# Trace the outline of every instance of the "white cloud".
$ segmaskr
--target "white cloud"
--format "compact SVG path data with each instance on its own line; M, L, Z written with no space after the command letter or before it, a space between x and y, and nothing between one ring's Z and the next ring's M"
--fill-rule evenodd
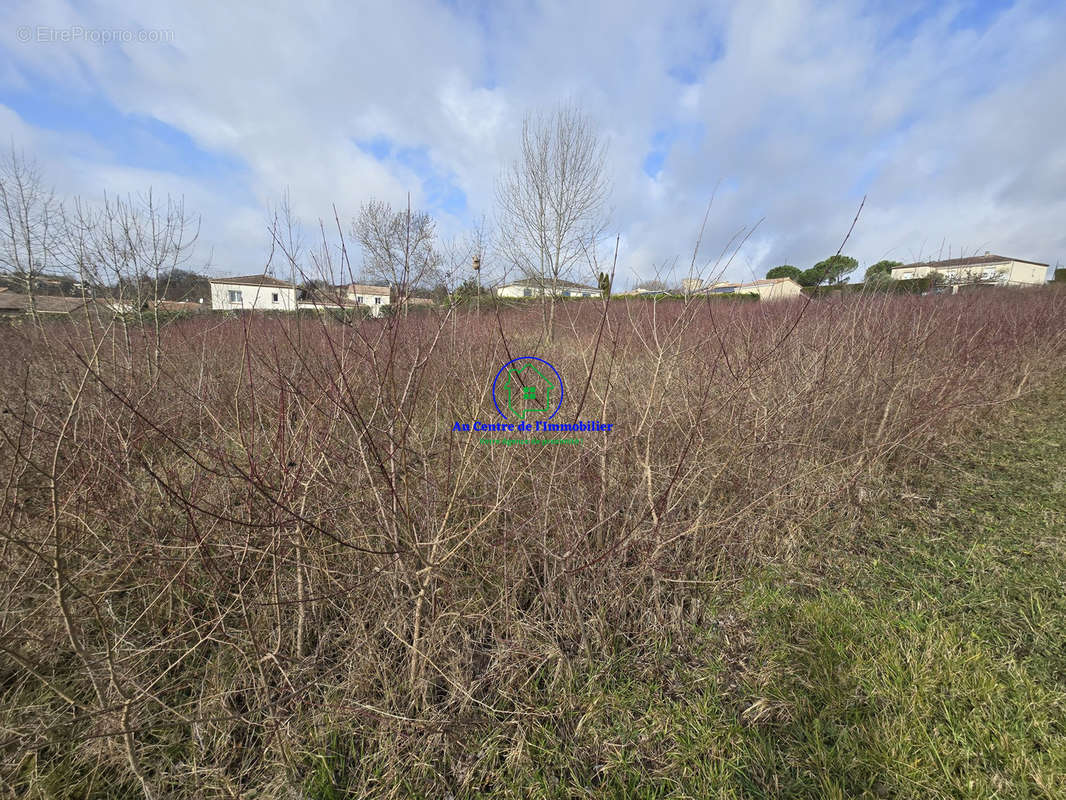
M10 5L0 13L1 90L18 94L9 106L26 112L27 97L44 85L61 96L102 98L122 115L146 115L184 132L204 151L242 162L247 169L221 183L208 174L129 168L95 130L59 129L45 118L35 124L0 106L0 123L13 139L36 152L61 192L117 190L139 180L183 192L205 215L204 244L212 243L219 266L264 253L266 211L288 190L301 217L352 215L366 198L426 203L420 176L401 164L377 160L354 143L383 136L402 148L423 148L439 172L450 175L468 199L466 219L441 214L445 234L492 208L494 177L515 152L523 112L571 98L583 104L609 138L615 229L623 234L625 269L643 275L676 258L686 265L711 192L722 181L705 235L704 252L719 251L738 228L766 218L730 272L744 278L783 261L805 266L836 250L863 193L870 197L847 250L864 262L926 254L942 242L1053 262L1066 256L1066 149L1060 133L1066 118L1059 85L1066 63L1058 43L1066 32L1066 11L1026 1L969 26L978 9L946 3L930 13L923 4L819 4L803 1L756 4L537 3L513 9L500 4L407 2L352 7L346 4L260 4L240 10L216 2L99 4L77 10L58 0ZM13 32L23 25L144 28L174 31L169 44L20 43ZM644 174L643 163L657 132L677 128L699 132L673 140L655 180Z

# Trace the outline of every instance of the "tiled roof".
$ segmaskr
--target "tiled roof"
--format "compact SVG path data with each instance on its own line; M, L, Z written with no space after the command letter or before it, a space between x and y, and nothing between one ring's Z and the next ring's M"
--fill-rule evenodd
M502 286L513 286L539 288L540 287L549 288L552 283L550 280L543 280L535 279L523 279L507 282ZM589 286L565 280L559 279L555 281L557 288L564 288L579 289L587 291L601 291L598 287Z
M210 278L210 283L257 286L275 287L284 288L296 288L294 284L263 274L246 276Z
M352 283L346 287L342 287L355 294L372 295L380 295L382 296L391 294L391 288L387 285L362 284Z
M1015 261L1047 267L1046 263L1030 261L1023 259L1005 257L993 254L988 254L980 256L967 257L937 261L918 262L896 267L892 270L914 269L919 267L940 268L948 268L994 264Z
M71 297L44 295L36 295L33 300L38 313L69 313L85 306L86 301L79 297ZM0 312L30 311L30 295L8 291L0 294Z

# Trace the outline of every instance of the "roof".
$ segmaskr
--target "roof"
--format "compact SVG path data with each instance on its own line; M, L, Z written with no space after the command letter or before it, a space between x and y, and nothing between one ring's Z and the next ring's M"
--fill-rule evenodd
M982 265L1001 263L1013 261L1047 267L1049 264L1016 258L1006 257L993 254L984 254L986 255L935 261L917 262L891 268L894 270L912 269L920 267L926 267L947 268Z
M345 287L340 287L357 294L386 295L391 294L391 287L387 285L366 284L352 283Z
M501 286L509 286L532 287L537 288L542 287L547 288L551 285L552 281L534 278L530 279L523 279L507 282ZM573 282L560 279L555 280L556 288L566 288L579 289L589 291L600 291L599 287L588 286Z
M213 278L209 279L210 283L257 286L261 286L285 288L296 288L295 284L277 279L272 276L261 274L246 276Z
M86 302L83 298L47 295L34 295L34 302L38 313L69 313L85 306ZM10 291L0 294L0 312L14 312L29 311L30 305L30 295Z

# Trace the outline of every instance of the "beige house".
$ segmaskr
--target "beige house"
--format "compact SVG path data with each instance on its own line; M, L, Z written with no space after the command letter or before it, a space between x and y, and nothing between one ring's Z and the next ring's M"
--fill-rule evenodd
M787 278L761 279L744 283L732 283L728 282L714 284L701 291L706 294L753 294L758 296L760 300L772 300L796 298L801 296L802 287L792 279Z
M376 316L381 314L385 308L394 302L395 296L390 286L352 283L346 287L346 298L357 306L369 307L372 314Z
M316 288L305 292L299 299L296 306L300 309L334 310L360 308L373 316L379 316L390 306L397 302L396 294L390 286L382 285L353 283L345 285Z
M523 279L510 282L500 286L495 290L498 297L513 298L526 298L541 297L552 292L551 282L534 279ZM600 298L603 292L597 287L593 287L564 280L556 280L556 296L567 298Z
M892 279L903 280L922 278L934 272L941 274L947 283L955 285L976 284L1021 287L1042 285L1046 282L1048 264L1004 257L986 252L981 256L915 263L893 268L891 272Z
M268 311L297 311L298 289L295 284L266 275L261 275L210 279L211 295L211 308L216 311L234 311L245 310Z

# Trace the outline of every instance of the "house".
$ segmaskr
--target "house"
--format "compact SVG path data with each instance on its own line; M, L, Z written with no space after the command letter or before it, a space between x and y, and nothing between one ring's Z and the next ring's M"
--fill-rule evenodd
M396 302L396 294L389 285L351 283L347 285L319 287L305 291L298 300L297 307L301 309L333 310L361 308L373 316L380 316L385 310Z
M704 282L702 278L695 277L683 278L681 284L682 291L685 295L689 295L699 291L704 288Z
M534 278L513 281L497 287L495 291L498 297L513 298L524 298L541 297L552 292L552 281ZM599 298L603 295L601 289L561 279L555 281L555 292L557 296L567 298Z
M43 315L67 315L87 308L87 303L83 298L48 295L34 295L33 304L38 314ZM30 313L30 295L11 291L0 291L0 315L18 315Z
M704 294L754 294L761 300L768 300L787 299L801 297L802 287L792 279L786 278L766 278L744 283L726 282L716 283L700 291Z
M657 288L637 287L627 294L638 296L649 295L666 295L670 294L670 290L663 288Z
M985 255L936 261L914 263L893 268L891 272L892 279L907 280L926 277L931 273L938 273L946 283L953 285L972 284L1021 287L1042 285L1046 282L1048 264L1000 256L985 251Z
M297 310L298 289L295 284L262 274L246 276L210 279L211 297L211 308L216 311L256 310L261 311L293 311Z
M370 308L370 312L376 316L381 314L387 306L391 305L396 298L396 294L389 285L367 284L352 283L345 287L346 291L346 298L357 306L365 306Z

